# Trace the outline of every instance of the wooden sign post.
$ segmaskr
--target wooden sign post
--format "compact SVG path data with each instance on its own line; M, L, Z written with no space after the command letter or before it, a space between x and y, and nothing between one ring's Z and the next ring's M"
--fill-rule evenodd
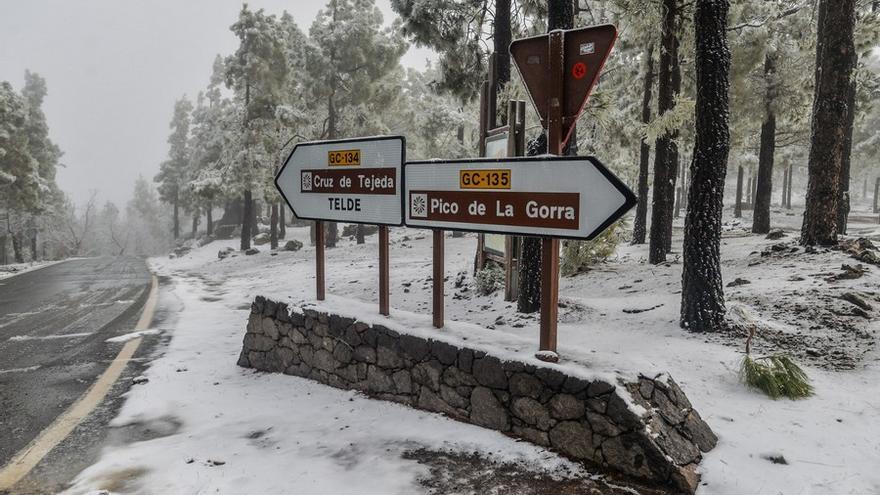
M402 225L402 192L403 165L405 158L405 139L401 136L381 136L376 137L301 143L296 145L275 178L275 185L297 218L316 221L316 298L323 301L325 297L325 221L371 224L379 225L378 239L379 247L379 313L387 316L389 312L389 225Z

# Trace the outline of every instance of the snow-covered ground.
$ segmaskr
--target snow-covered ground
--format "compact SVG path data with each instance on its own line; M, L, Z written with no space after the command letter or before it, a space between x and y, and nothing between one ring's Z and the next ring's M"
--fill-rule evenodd
M237 246L237 241L217 241L176 259L153 258L150 265L161 276L169 277L160 304L182 310L158 326L172 340L145 374L148 382L134 387L113 426L158 431L164 436L107 447L99 462L79 475L70 494L102 489L125 493L216 493L381 494L425 492L419 481L432 474L406 452L422 449L475 453L518 465L521 470L560 477L583 476L587 473L550 452L496 433L290 376L257 373L235 366L251 301L258 294L297 305L314 303L314 250L308 246L308 228L288 229L288 235L307 245L300 251L217 258L218 249ZM870 265L860 278L838 279L842 264L859 264L842 251L793 252L793 231L780 241L747 234L740 226L751 222L728 221L722 249L725 283L741 278L750 282L725 289L730 303L759 321L759 351L785 349L802 359L817 391L813 399L773 401L740 385L736 376L743 341L737 335L711 336L689 334L677 327L681 265L674 253L666 265L647 265L647 246L621 246L615 258L591 272L561 280L559 351L566 366L580 366L585 373L626 376L670 372L720 438L719 446L704 457L702 494L859 494L880 492L880 443L875 439L880 427L880 360L877 349L880 267ZM447 329L431 329L431 240L425 231L392 229L391 264L392 314L387 324L447 333L477 345L497 346L502 352L531 356L537 348L537 317L515 314L515 304L503 301L500 295L476 296L471 271L476 237L447 238ZM327 254L328 300L322 306L377 322L385 319L377 313L377 236L371 236L363 246L346 239ZM874 306L868 318L853 316L838 294L855 291ZM776 211L773 223L791 230L799 228L800 214ZM877 224L852 224L851 233L879 238ZM833 352L844 346L844 358ZM455 287L460 272L465 283ZM783 456L787 464L770 462Z

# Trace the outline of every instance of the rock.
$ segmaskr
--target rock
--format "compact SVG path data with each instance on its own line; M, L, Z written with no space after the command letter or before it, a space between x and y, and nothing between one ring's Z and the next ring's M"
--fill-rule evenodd
M411 376L408 370L400 370L392 374L392 379L394 382L397 393L404 394L408 394L413 393L413 388Z
M281 250L286 251L293 251L291 252L299 251L303 247L303 243L297 240L289 240L282 246Z
M253 237L253 243L258 246L267 244L270 242L270 238L269 234L264 233L260 233Z
M380 368L370 364L367 371L367 376L364 384L367 391L375 393L392 393L395 391L396 385L390 376Z
M513 400L511 409L514 415L528 424L536 427L540 430L545 431L549 429L550 425L550 416L546 408L539 402L529 397L520 397Z
M458 348L450 344L441 341L431 340L429 343L432 355L438 359L443 365L451 365L455 364L458 353Z
M558 423L550 432L549 437L550 443L554 448L575 459L586 459L590 460L594 459L594 450L592 442L592 431L582 423L571 421L566 421Z
M422 361L428 355L429 349L428 343L423 339L409 335L402 335L400 339L400 347L404 354L415 361L418 362Z
M634 412L630 411L625 401L616 393L609 395L606 414L616 424L627 430L635 428L640 424L640 419ZM655 397L662 394L655 393Z
M557 394L552 397L548 403L551 416L556 419L563 420L567 420L578 419L584 416L585 410L585 406L584 402L569 394Z
M234 252L234 248L230 247L225 248L225 249L218 251L218 259L224 259L229 256Z
M772 229L765 237L765 239L772 240L777 240L782 238L786 235L782 229L776 228L778 229Z
M788 465L788 462L782 454L761 454L761 458L769 461L774 464L784 465Z
M263 317L260 322L262 333L271 339L276 340L279 338L279 332L276 320L270 317Z
M697 471L697 464L690 464L686 466L679 467L673 472L670 480L672 484L684 493L691 494L695 493L698 489L701 478L700 474Z
M697 412L692 410L685 419L681 428L684 435L692 440L702 452L708 452L714 448L717 444L717 437L708 425L700 416Z
M871 305L864 300L861 296L853 292L845 292L839 297L842 299L864 310L869 311L873 309Z
M349 237L356 236L357 232L357 224L346 224L343 228L341 234L342 237ZM378 233L378 226L374 225L365 224L360 226L365 237Z
M735 287L749 284L752 283L748 280L741 278L737 278L725 285L728 287Z
M394 349L381 345L377 347L377 365L384 368L399 368L403 366L403 360Z
M547 433L533 428L514 426L513 429L513 434L522 438L529 442L546 447L550 445L549 437Z
M419 408L434 412L439 412L454 417L458 415L456 409L443 401L441 397L436 394L429 388L423 385L420 389L417 405Z
M470 418L471 422L477 425L501 431L506 431L510 428L507 412L491 390L484 387L476 387L473 391L470 399L471 407Z
M543 385L540 380L529 374L525 373L516 373L511 376L509 383L509 389L512 394L516 396L521 396L530 397L535 399L539 398L543 387Z
M337 363L330 352L322 348L314 352L313 361L310 365L314 368L328 372L332 372L337 368Z
M685 465L699 461L701 457L699 448L683 436L673 427L665 424L660 418L652 422L652 431L657 435L654 440L667 456L671 457L676 464L681 465Z
M458 368L467 373L471 373L474 357L474 352L470 349L462 349L459 351L458 362Z
M259 253L260 252L257 248L253 248L253 247L249 249L248 249L245 251L245 255L254 255Z
M440 397L448 404L456 408L466 410L469 406L469 402L467 398L463 397L453 388L445 385L441 385L440 390Z
M605 416L591 411L586 413L588 422L590 425L593 432L606 437L612 437L620 434L621 430Z
M480 384L485 386L500 389L506 389L508 382L505 372L499 359L493 356L486 356L482 358L475 360L473 364L473 376Z
M375 364L377 358L375 349L366 345L362 345L355 348L354 355L354 359L358 361L371 364Z
M451 387L470 386L470 387L478 385L473 376L462 371L456 367L450 366L443 371L442 376L443 383Z
M430 387L435 392L439 391L440 385L440 377L444 367L436 360L431 360L431 361L420 363L414 366L412 370L412 378L416 383Z
M566 378L566 376L558 370L549 368L538 368L535 372L535 376L542 380L547 387L554 391L559 391Z

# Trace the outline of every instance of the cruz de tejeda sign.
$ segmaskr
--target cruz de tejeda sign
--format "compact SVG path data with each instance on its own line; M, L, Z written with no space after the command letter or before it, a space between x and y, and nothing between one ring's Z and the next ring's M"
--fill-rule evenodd
M405 166L405 182L406 226L567 238L592 239L629 210L637 202L633 193L594 157L543 157L408 162Z
M402 225L402 216L400 195L405 145L404 138L400 136L380 136L382 137L301 143L295 147L275 178L276 186L297 217L303 219L386 225Z

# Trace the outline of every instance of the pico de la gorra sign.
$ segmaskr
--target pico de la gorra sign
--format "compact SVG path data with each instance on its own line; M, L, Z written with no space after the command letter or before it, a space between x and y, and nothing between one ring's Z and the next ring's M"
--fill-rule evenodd
M636 198L626 186L594 157L543 157L410 162L406 164L404 196L407 226L582 239L592 239L636 204Z
M401 199L403 163L405 156L405 139L400 136L381 136L379 137L300 143L295 147L275 178L276 186L296 216L303 219L387 225L401 225L403 221Z

